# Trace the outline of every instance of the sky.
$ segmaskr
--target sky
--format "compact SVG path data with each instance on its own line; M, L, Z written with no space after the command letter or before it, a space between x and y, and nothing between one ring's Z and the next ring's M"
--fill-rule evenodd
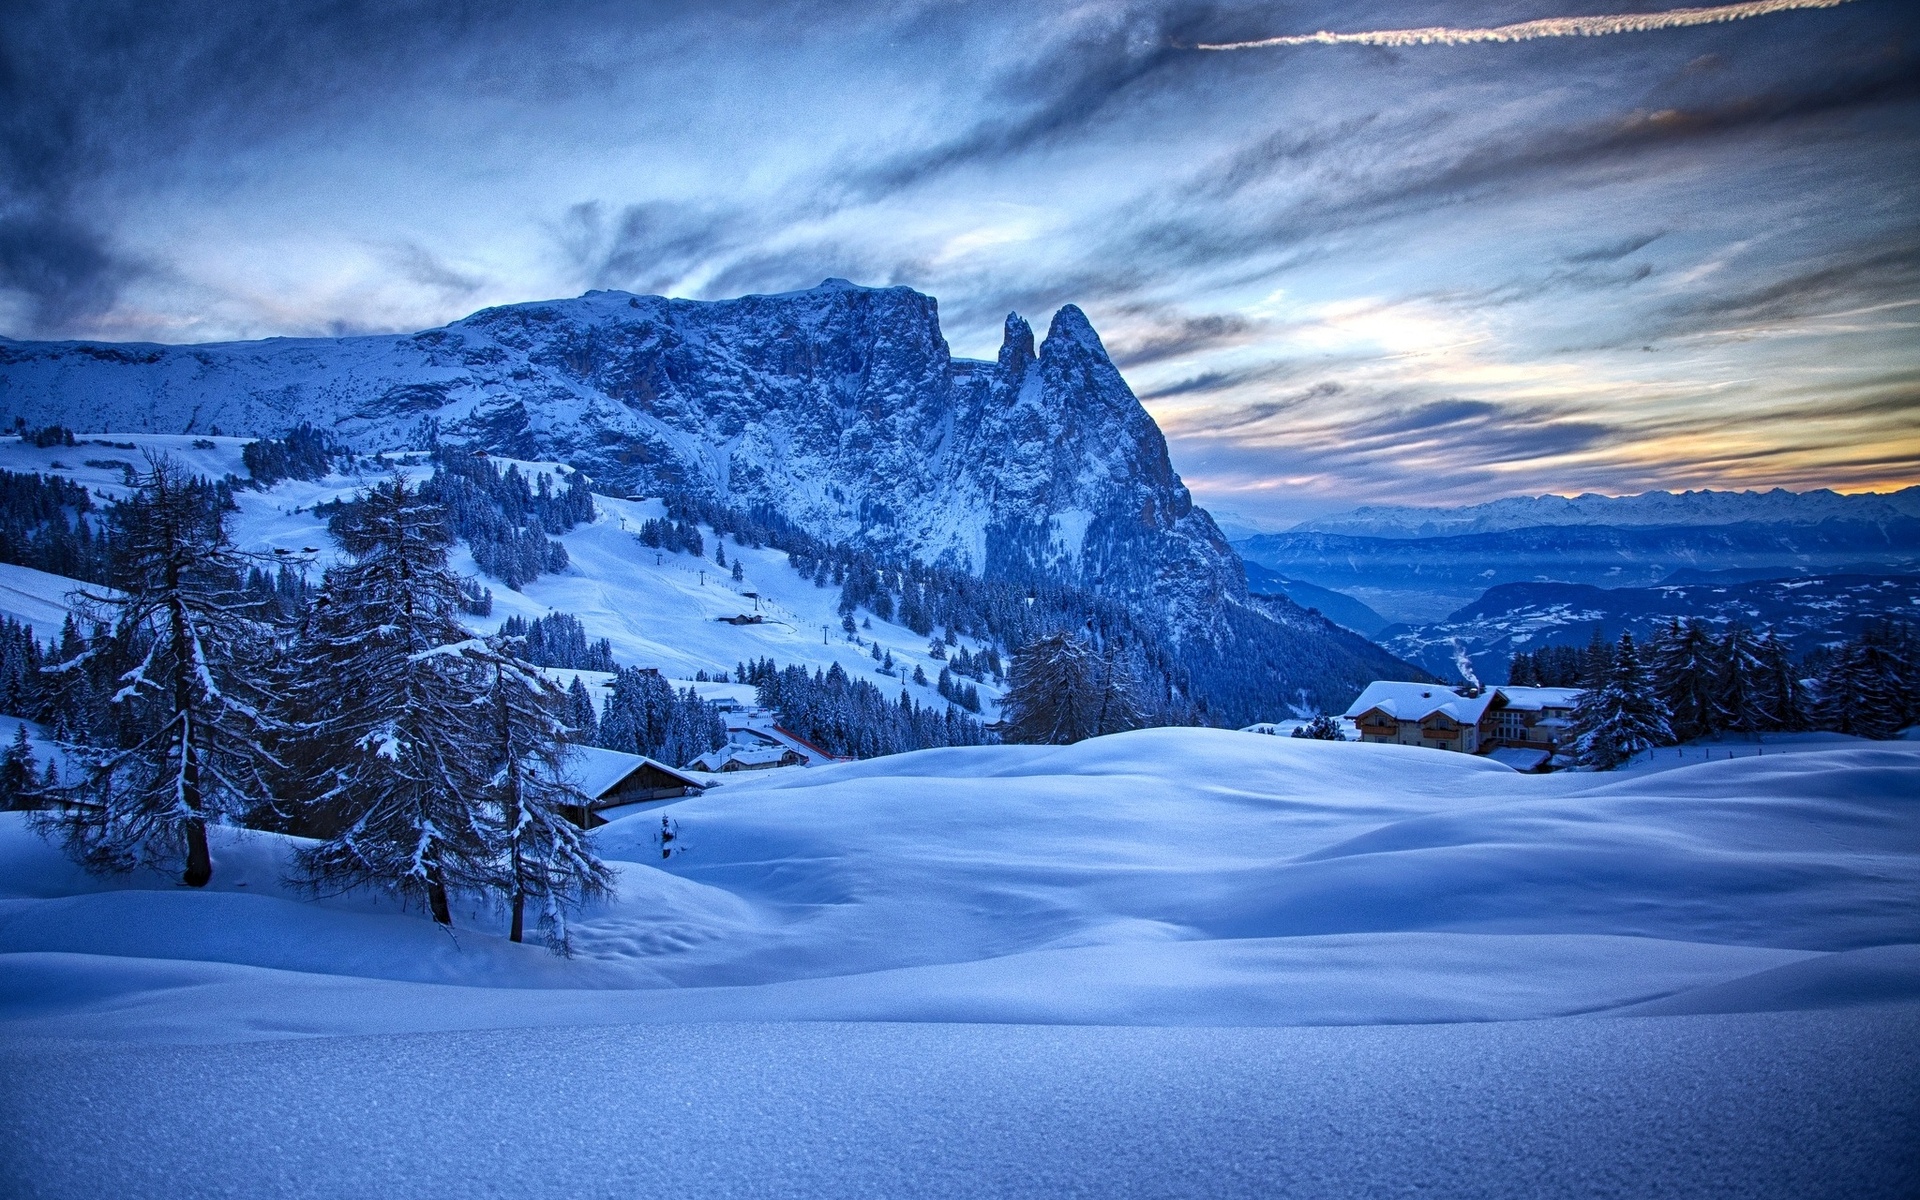
M1168 438L1175 465L1203 504L1259 528L1363 503L1471 503L1508 495L1786 486L1884 490L1920 482L1920 4L1849 0L1710 23L1614 32L1579 18L1670 9L1659 1L1436 0L1426 3L573 3L291 3L275 5L8 1L0 6L0 335L175 342L418 330L497 304L613 288L707 299L807 287L833 276L933 294L955 354L991 358L1010 309L1043 323L1064 302L1081 305ZM1480 29L1543 22L1500 36L1306 38L1422 28Z

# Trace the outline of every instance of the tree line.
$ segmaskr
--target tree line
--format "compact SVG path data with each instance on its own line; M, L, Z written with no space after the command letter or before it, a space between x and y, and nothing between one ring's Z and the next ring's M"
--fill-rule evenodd
M207 829L227 823L310 838L293 856L297 880L318 895L374 887L451 923L454 896L490 897L510 915L512 938L521 939L529 916L555 947L565 947L567 912L610 886L611 875L563 810L586 801L567 776L569 697L528 659L525 636L475 637L460 622L465 590L447 560L454 537L445 509L398 476L377 483L330 524L343 555L294 617L259 595L260 562L232 546L220 489L164 457L151 457L133 495L108 511L109 588L87 591L51 653L44 651L27 707L57 724L74 778L32 787L35 823L93 870L121 871L142 863L179 867L188 886L205 886L215 870ZM0 671L22 678L32 652L0 625Z
M1798 668L1772 631L1758 635L1736 623L1717 635L1700 622L1676 620L1643 650L1627 632L1611 645L1597 631L1582 656L1582 692L1574 713L1573 745L1578 761L1598 769L1612 769L1648 748L1673 745L1714 734L1825 730L1884 740L1920 720L1920 642L1911 626L1893 621L1876 622L1839 647Z

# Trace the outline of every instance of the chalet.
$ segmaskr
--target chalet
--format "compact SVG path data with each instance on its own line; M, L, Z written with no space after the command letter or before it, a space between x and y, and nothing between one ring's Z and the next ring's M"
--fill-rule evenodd
M1560 749L1570 736L1573 712L1581 694L1581 689L1558 687L1531 687L1502 685L1497 689L1506 701L1495 714L1495 736L1504 746L1545 750L1551 753Z
M1483 736L1482 721L1499 701L1498 691L1455 690L1442 685L1387 681L1371 683L1344 715L1355 722L1363 742L1406 744L1473 754L1481 751Z
M1393 681L1377 681L1369 685L1344 715L1358 726L1362 741L1423 746L1491 757L1523 772L1543 769L1570 734L1572 711L1580 693L1578 688L1497 687L1483 690Z
M696 779L650 758L596 747L575 746L570 749L567 766L571 781L589 798L585 806L564 806L561 813L585 829L607 823L601 812L626 805L670 800L699 794L707 785Z
M804 765L807 761L800 753L787 746L779 745L752 747L729 744L721 749L710 751L693 760L692 768L713 773L728 773L772 769L782 767Z

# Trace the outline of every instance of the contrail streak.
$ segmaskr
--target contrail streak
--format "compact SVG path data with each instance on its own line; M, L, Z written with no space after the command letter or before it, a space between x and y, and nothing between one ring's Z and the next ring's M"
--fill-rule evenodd
M1831 8L1851 0L1748 0L1748 2L1645 13L1541 19L1487 28L1432 27L1347 33L1321 32L1228 43L1195 45L1196 50L1224 51L1293 46L1351 44L1385 46L1456 45L1484 42L1509 42L1558 37L1590 37L1722 23L1793 10Z

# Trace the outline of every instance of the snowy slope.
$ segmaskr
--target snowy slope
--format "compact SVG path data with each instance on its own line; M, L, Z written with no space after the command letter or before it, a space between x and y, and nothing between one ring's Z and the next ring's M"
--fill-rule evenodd
M561 536L572 563L563 574L541 576L518 593L482 576L495 593L494 613L468 622L477 632L493 633L508 616L540 617L557 610L578 615L591 638L608 638L621 665L651 667L686 684L697 671L732 671L738 662L771 655L778 664L824 669L837 662L852 677L869 679L893 698L905 687L921 704L945 706L932 685L943 663L928 656L928 640L903 626L875 620L854 645L841 633L837 590L816 588L788 566L784 552L727 544L728 558L743 563L746 577L739 584L709 559L647 548L634 533L644 519L665 515L660 503L595 495L596 519ZM351 497L392 470L421 481L433 474L431 465L415 454L395 455L356 474L315 481L285 480L266 490L239 490L229 531L238 547L305 565L314 579L337 557L316 505ZM0 468L70 478L108 501L128 494L124 473L116 466L87 466L110 459L143 466L147 451L171 454L209 477L246 476L239 456L246 439L200 439L164 435L118 434L82 439L82 446L43 449L0 437ZM57 634L76 581L0 563L0 612L33 624L42 638ZM500 459L501 471L514 464L530 476L569 472L557 463ZM717 618L756 612L756 601L740 593L756 591L764 625L732 626ZM875 642L893 655L895 675L884 675L870 652ZM988 719L992 719L999 689L977 684ZM464 544L453 555L457 571L478 574ZM924 667L929 686L911 683L914 666ZM710 547L717 535L702 531Z
M1209 730L1151 730L1060 748L995 747L934 751L745 780L670 806L685 852L661 862L652 812L598 830L601 851L623 864L619 899L580 918L574 960L503 941L497 916L462 907L456 938L368 896L316 905L279 882L287 843L271 835L224 835L212 890L190 893L157 876L94 881L11 820L0 843L0 951L8 955L0 1014L15 1032L190 1039L651 1020L900 1020L1182 1025L1253 1025L1502 1020L1615 1010L1793 967L1805 973L1797 1005L1847 1003L1862 970L1898 995L1920 996L1920 952L1883 948L1920 945L1920 745L1854 743L1782 757L1709 762L1636 777L1521 776L1478 760L1415 748L1315 742Z

